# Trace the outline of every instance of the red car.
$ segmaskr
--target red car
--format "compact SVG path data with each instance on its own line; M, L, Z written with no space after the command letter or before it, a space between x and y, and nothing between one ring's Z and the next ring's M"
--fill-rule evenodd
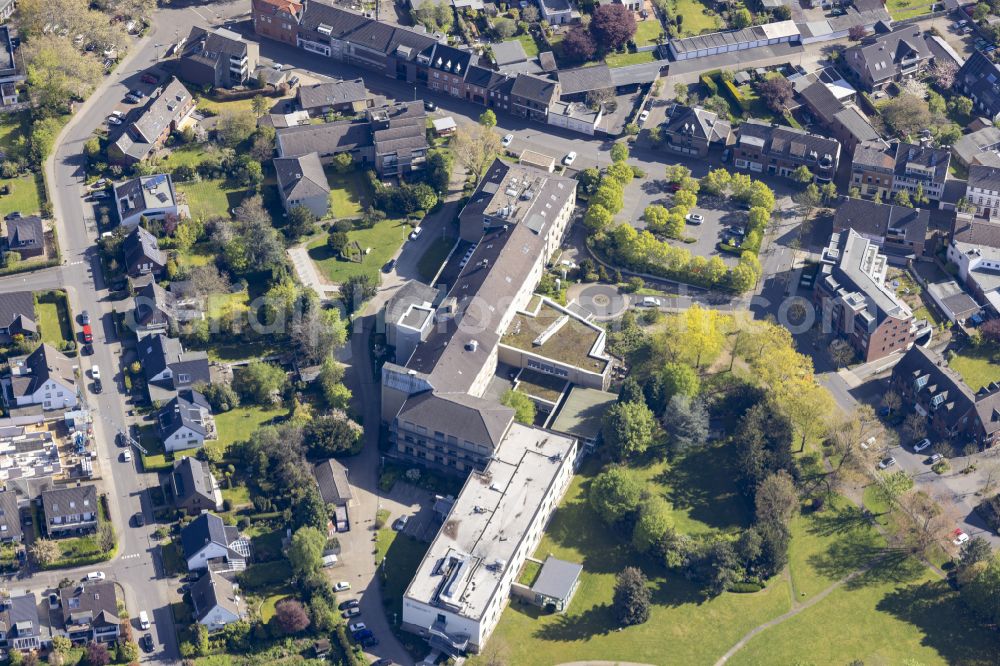
M669 184L669 187L670 191L675 192L680 191L681 187L680 183L673 182Z
M93 338L91 326L89 324L82 327L82 332L84 343L89 344L93 342Z
M151 73L146 73L141 76L141 81L148 84L157 84L159 81L159 77Z

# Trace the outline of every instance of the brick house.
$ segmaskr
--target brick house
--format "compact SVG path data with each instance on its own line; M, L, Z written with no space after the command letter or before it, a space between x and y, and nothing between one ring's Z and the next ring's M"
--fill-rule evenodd
M298 26L304 12L304 4L293 0L252 0L252 19L256 34L281 42L292 45L296 45Z

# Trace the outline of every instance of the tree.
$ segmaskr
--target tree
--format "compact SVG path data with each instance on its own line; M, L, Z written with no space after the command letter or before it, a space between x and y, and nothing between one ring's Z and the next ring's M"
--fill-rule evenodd
M828 348L828 352L831 358L838 370L843 367L850 364L850 362L854 360L856 356L854 349L842 340L839 339L832 341Z
M256 129L256 119L252 111L237 112L231 111L220 115L216 132L221 142L228 147L235 147L249 139Z
M103 68L98 60L76 48L69 39L62 38L54 33L35 35L25 43L21 50L26 67L26 77L32 99L49 113L61 113L66 111L71 100L87 98L103 74ZM19 12L23 17L24 11L22 4Z
M303 236L311 233L317 221L315 214L307 207L300 205L296 205L289 210L286 224L284 228L285 235L292 241L296 241Z
M617 142L611 147L610 154L612 161L616 163L628 161L629 156L629 149L627 144L623 142Z
M770 109L776 113L782 113L787 107L793 96L794 92L792 84L783 76L779 74L774 74L765 78L756 84L756 89L758 93Z
M267 100L261 95L255 95L251 101L251 109L256 117L259 118L267 112L268 106Z
M643 486L629 469L619 466L612 466L595 477L591 482L587 496L589 504L598 515L606 524L611 525L622 521L631 515L638 508L643 496Z
M605 230L611 225L614 220L614 215L606 208L602 205L593 202L588 208L583 220L584 224L588 230L594 233Z
M914 485L913 479L904 471L894 472L882 472L874 475L874 482L871 487L872 494L879 502L887 506L890 512L897 508L901 497L911 490Z
M974 573L960 589L960 599L967 605L969 609L983 621L992 625L1000 623L1000 565L1000 554L996 554L987 562L981 562L968 569Z
M430 31L435 32L449 32L454 21L454 14L451 5L443 0L436 2L426 2L421 4L419 8L413 11L412 15L414 22L422 25Z
M732 180L732 176L724 167L710 171L699 181L701 191L714 195L724 195L729 190Z
M827 182L820 189L823 202L829 204L835 201L838 196L837 186L832 182Z
M105 644L96 642L92 642L88 644L86 651L86 661L89 666L107 666L111 661L111 657Z
M867 30L865 26L860 24L850 26L848 33L848 38L852 41L860 41L864 39L867 34Z
M116 543L116 539L114 529L110 523L105 522L100 524L97 533L98 547L104 552L110 552L114 550Z
M725 339L724 335L720 327L720 319L718 311L701 307L696 302L684 312L682 319L683 326L679 332L679 346L693 359L695 369L700 369L702 360L710 362L721 352Z
M730 21L734 29L742 29L751 25L753 21L753 18L748 9L743 6L732 13Z
M497 125L497 119L495 113L492 109L488 109L478 116L480 125L491 129Z
M791 178L795 181L803 184L812 183L814 176L810 169L805 165L800 165L791 173ZM818 204L820 199L818 188L817 187L815 198L816 204Z
M533 5L529 5L521 10L521 19L530 24L534 24L538 22L540 17L538 8Z
M515 420L528 425L533 424L536 416L536 407L534 402L527 394L513 389L508 389L501 397L500 403L515 410Z
M661 373L663 391L665 399L669 401L676 395L681 395L691 399L697 395L700 389L700 380L695 370L686 364L678 362L667 363Z
M914 442L926 436L926 418L915 412L907 415L904 419L901 430L905 439L911 442Z
M662 424L672 452L676 455L691 449L701 447L708 441L709 431L709 415L704 401L681 394L675 394L670 400L663 416Z
M234 387L240 396L252 403L266 405L275 403L279 394L284 390L287 380L285 372L278 366L258 360L253 360L245 366L236 370L234 380Z
M624 627L643 623L648 620L651 600L651 593L647 586L646 576L637 568L633 567L626 567L616 578L616 583L613 598L613 606L616 618Z
M667 532L673 528L674 523L670 507L666 500L657 495L648 498L640 504L638 518L634 527L632 537L632 545L639 553L647 553L658 543L663 539Z
M349 235L345 232L333 230L329 232L327 240L327 247L336 255L341 255L348 245L350 241Z
M599 47L606 52L618 50L635 34L637 27L634 14L629 8L619 4L599 5L593 13L590 29Z
M798 506L799 501L794 482L786 470L779 470L764 478L756 490L755 497L756 518L758 522L774 521L787 525Z
M275 607L275 612L274 619L284 634L296 634L305 630L310 624L310 619L301 602L294 599L286 598L278 602Z
M687 105L689 96L687 84L678 82L674 86L674 96L677 103L683 105Z
M952 97L948 104L949 108L957 115L964 118L968 118L971 117L974 106L971 99L961 95Z
M287 551L287 556L295 575L302 580L312 573L317 571L321 568L323 555L327 540L326 535L315 527L305 526L299 528L293 535Z
M988 562L991 558L993 553L992 548L988 540L981 535L977 535L961 546L959 552L959 560L958 564L959 568L964 569L972 566L980 562Z
M890 131L901 136L912 134L926 127L930 124L931 117L925 101L909 94L903 94L883 104L880 108L883 120Z
M804 451L808 439L817 437L826 432L828 426L827 417L834 412L834 402L827 389L816 383L812 377L797 377L788 382L777 392L776 401L778 406L791 422L800 439L800 451Z
M655 421L651 411L643 401L633 403L617 403L605 412L602 430L605 443L617 458L621 459L644 452L652 442L653 435L655 428Z
M331 164L338 173L344 174L352 170L355 164L353 158L350 153L346 152L336 154L331 161Z
M58 542L47 539L39 538L34 540L29 549L31 555L40 565L44 566L54 563L61 555L61 548Z
M959 68L957 64L951 59L938 59L930 71L930 76L942 90L950 90L954 84L955 78Z
M474 179L477 185L487 168L501 151L502 147L496 133L490 129L481 125L463 125L457 129L454 139L454 152L457 160Z
M326 458L344 454L350 452L356 447L363 433L356 423L342 416L336 415L324 415L313 419L304 427L304 435L309 444L311 455Z
M366 301L374 297L378 290L378 286L375 280L369 274L360 274L349 277L341 286L341 293L343 297L342 301L345 309L350 314L356 311Z
M911 199L909 193L905 190L901 189L894 193L893 198L893 203L899 206L908 207L912 208L912 204Z
M508 18L501 17L493 20L493 27L499 37L504 40L511 38L517 33L517 25L515 21Z
M567 33L562 42L562 48L564 56L571 61L580 62L586 62L593 58L597 50L597 43L590 31L581 26L577 25Z

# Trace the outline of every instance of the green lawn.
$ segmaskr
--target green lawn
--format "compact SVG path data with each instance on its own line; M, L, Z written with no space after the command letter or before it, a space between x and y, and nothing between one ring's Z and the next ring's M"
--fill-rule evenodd
M535 57L539 54L539 48L533 36L529 34L523 34L516 37L516 40L521 42L523 48L526 55L529 59Z
M262 622L266 624L275 614L275 607L278 602L285 598L289 597L292 591L289 587L279 592L266 597L260 607L260 615Z
M439 236L425 252L418 261L417 266L421 279L429 282L435 277L454 246L456 242L454 238L440 238Z
M199 266L205 265L215 260L214 254L206 242L194 245L189 251L183 253L177 252L178 267L186 271Z
M675 13L684 17L680 29L680 37L697 35L707 32L719 31L722 27L720 17L699 0L674 0Z
M651 18L637 22L637 29L633 39L637 46L643 46L655 44L664 31L661 22L654 16L649 17Z
M39 213L41 206L41 177L34 174L29 174L9 179L0 179L0 192L4 186L9 187L9 193L5 195L0 195L0 216L4 217L15 211L27 215Z
M960 374L968 385L975 391L993 381L1000 381L1000 365L992 362L993 355L1000 351L990 345L984 345L977 349L967 347L949 361L949 366Z
M886 5L887 10L894 21L898 21L929 13L934 3L927 2L926 0L887 0Z
M205 444L210 448L220 449L224 452L231 444L248 439L251 433L262 426L281 419L287 415L287 410L282 408L268 408L255 405L246 405L214 416L219 439Z
M234 509L249 505L250 501L249 488L244 485L236 485L235 487L222 489L221 492L223 499L231 502Z
M208 179L197 182L177 183L174 187L184 198L189 207L192 217L206 219L213 217L229 217L231 209L237 207L247 195L247 191L245 187L233 184L221 179Z
M358 242L363 250L371 247L371 252L364 257L362 262L347 261L336 256L327 248L325 235L319 235L308 244L308 252L320 271L333 283L340 284L353 275L368 274L377 280L383 265L394 255L405 240L411 229L409 225L399 220L383 220L370 229L355 230L348 232L350 239Z
M330 189L330 216L335 219L353 219L360 218L365 209L371 204L371 195L368 183L363 173L358 170L351 171L345 174L339 174L329 167L325 169Z
M58 348L66 341L73 341L73 330L69 315L62 301L36 303L36 310L39 320L40 333L42 340Z
M535 581L541 570L542 565L532 560L528 560L524 564L518 578L519 583L530 587Z
M5 154L15 150L18 139L26 133L30 127L30 112L25 111L17 114L4 114L0 119L0 148Z
M202 143L200 144L191 144L174 147L169 154L158 163L160 167L163 171L171 171L179 166L185 165L195 168L207 157L211 154L218 154L219 152L215 144L209 143Z
M631 65L656 61L656 56L654 51L642 52L618 54L614 54L608 55L605 59L606 64L611 68L621 67Z

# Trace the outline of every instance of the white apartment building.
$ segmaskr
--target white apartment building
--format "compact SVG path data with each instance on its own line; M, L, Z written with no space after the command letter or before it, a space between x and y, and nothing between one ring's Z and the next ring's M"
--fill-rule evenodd
M976 215L988 218L1000 218L1000 168L977 165L972 165L969 169L966 194L966 202L975 207Z

